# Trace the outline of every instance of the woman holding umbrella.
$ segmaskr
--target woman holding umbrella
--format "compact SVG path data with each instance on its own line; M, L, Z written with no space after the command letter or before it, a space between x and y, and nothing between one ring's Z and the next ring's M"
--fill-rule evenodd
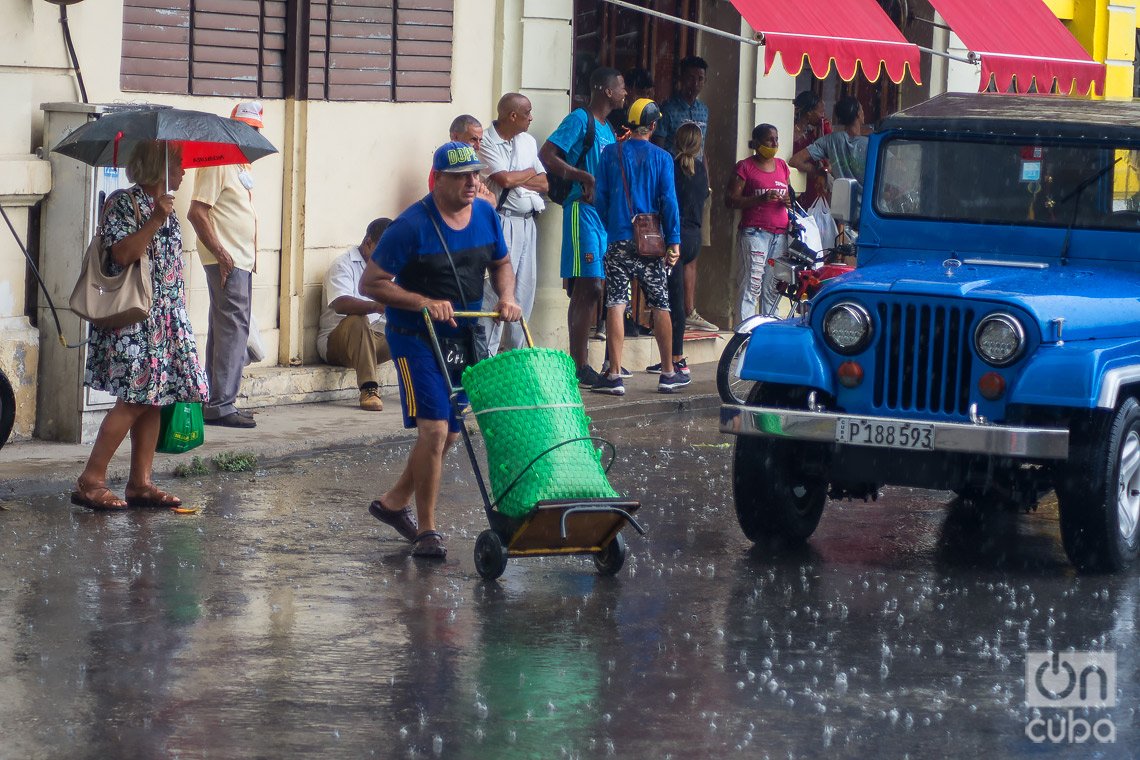
M97 510L113 510L140 507L162 508L179 507L180 499L159 489L152 480L152 466L159 435L160 407L177 401L196 402L207 399L207 387L185 306L182 239L179 222L174 213L172 192L178 188L185 173L179 144L155 141L137 143L126 164L127 177L136 185L113 197L103 225L104 243L110 248L113 266L124 267L147 256L150 260L154 302L145 321L117 329L91 328L85 385L117 396L117 402L104 418L89 458L70 500L75 504ZM129 432L131 439L131 460L124 500L117 497L105 483L110 460Z

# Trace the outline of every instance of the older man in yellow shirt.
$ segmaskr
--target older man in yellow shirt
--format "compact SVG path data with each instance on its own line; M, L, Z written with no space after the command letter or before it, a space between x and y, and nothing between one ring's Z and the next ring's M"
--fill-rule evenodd
M240 387L242 370L247 362L247 346L250 328L252 276L256 268L257 219L252 198L253 179L250 164L212 167L197 170L191 204L187 217L196 231L210 297L210 317L205 352L205 368L211 396L202 413L206 423L239 428L252 428L257 425L251 415L238 409L235 404ZM260 130L263 126L261 102L240 102L230 116Z

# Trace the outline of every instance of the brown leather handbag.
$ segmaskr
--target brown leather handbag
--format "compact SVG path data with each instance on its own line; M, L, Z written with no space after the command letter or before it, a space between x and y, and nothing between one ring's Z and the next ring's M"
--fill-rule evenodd
M89 243L83 261L82 270L71 295L69 305L73 312L98 327L106 329L119 328L144 321L149 314L153 302L150 258L145 255L138 261L132 263L117 274L109 274L110 247L104 245L103 228L112 200L121 190L107 198L98 228ZM135 196L129 195L133 204L137 226L141 227L141 215Z
M631 222L638 255L649 258L661 258L666 256L667 249L663 233L660 215L656 213L639 213L633 214L633 207L621 149L620 141L617 149L624 191L627 204L632 215Z

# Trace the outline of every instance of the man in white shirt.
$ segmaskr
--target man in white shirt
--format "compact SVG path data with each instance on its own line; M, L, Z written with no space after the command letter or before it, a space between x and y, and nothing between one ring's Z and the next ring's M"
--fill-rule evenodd
M200 168L196 172L192 200L187 215L198 237L198 252L203 264L210 300L209 322L205 350L205 367L211 397L202 408L205 423L240 428L254 428L256 424L251 414L237 408L242 372L247 360L252 301L252 280L257 260L257 217L252 198L253 178L251 167L247 164ZM230 117L260 130L263 126L263 106L257 100L235 105Z
M360 245L352 247L335 259L327 270L324 283L325 305L320 318L317 340L317 352L327 364L354 368L360 390L360 408L369 411L383 411L383 405L378 386L377 366L391 358L384 332L384 305L362 294L358 287L368 258L391 221L387 218L380 218L371 222Z
M549 191L546 171L539 159L537 142L527 131L533 119L531 101L519 93L508 93L500 98L497 109L498 117L484 133L479 147L480 159L485 168L481 172L494 198L515 275L515 299L522 309L524 319L529 319L535 298L537 253L537 233L534 217L546 208L540 194ZM525 338L520 323L483 320L489 355L497 354L501 343L505 348L517 348L525 345ZM497 298L488 281L485 285L484 303L495 303Z

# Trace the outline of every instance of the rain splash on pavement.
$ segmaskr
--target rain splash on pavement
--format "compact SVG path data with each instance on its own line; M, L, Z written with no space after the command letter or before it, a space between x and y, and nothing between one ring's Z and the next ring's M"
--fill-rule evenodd
M585 558L511 559L501 580L484 583L475 572L470 551L486 523L463 450L453 451L445 467L439 526L450 538L446 563L409 559L407 544L365 509L402 468L406 444L319 454L248 474L166 483L203 511L190 517L161 512L94 514L68 506L65 494L10 502L0 518L0 741L0 758L48 757L605 757L1026 756L1071 749L1068 737L1036 743L1028 736L1053 717L1115 733L1112 745L1087 736L1081 751L1126 758L1140 748L1137 574L1080 577L1067 564L1059 543L1055 504L1045 503L1037 513L976 528L972 515L948 494L889 489L877 503L830 502L816 535L800 548L752 547L736 526L731 487L732 448L709 412L606 423L598 431L619 449L610 477L619 493L641 500L645 539L626 529L631 555L618 577L600 578ZM1117 706L1108 709L1040 710L1026 705L1025 655L1048 649L1117 653Z

